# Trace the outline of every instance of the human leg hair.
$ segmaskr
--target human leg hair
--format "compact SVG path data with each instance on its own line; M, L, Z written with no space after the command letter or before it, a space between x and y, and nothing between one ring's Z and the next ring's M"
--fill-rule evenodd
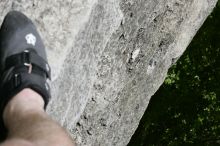
M32 143L25 140L17 139L10 139L12 140L8 140L0 145L1 146L36 146L36 145Z
M33 90L26 88L13 97L6 106L4 112L3 116L4 122L8 131L8 141L1 146L10 146L6 144L17 140L23 140L23 142L26 142L26 145L41 146L74 146L73 141L70 137L61 126L50 118L46 113L43 108L44 106L44 102L41 96Z

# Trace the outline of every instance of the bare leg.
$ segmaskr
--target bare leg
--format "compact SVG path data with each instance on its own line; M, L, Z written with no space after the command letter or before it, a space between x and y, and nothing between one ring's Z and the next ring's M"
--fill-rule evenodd
M18 145L25 146L74 146L73 142L64 129L51 119L49 117L43 110L44 102L41 96L37 93L30 89L23 89L20 93L13 97L6 107L3 116L5 124L8 129L9 133L7 141L0 146L14 146L12 145L20 146Z

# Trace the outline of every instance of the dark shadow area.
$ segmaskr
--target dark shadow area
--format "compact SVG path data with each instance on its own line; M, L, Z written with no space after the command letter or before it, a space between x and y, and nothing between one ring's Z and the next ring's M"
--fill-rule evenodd
M183 55L176 64L169 70L168 75L164 83L157 92L151 99L148 107L143 117L142 118L138 128L132 138L128 146L162 146L166 145L177 146L183 145L214 146L220 145L220 3L218 3L212 14L211 14L197 34Z

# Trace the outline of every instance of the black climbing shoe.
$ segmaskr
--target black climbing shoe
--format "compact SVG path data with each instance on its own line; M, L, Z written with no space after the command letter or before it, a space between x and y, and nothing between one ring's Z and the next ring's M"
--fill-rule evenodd
M30 88L38 93L43 97L45 104L44 108L46 108L50 98L50 90L47 81L50 77L50 68L48 64L44 45L40 36L31 20L21 13L16 11L12 11L7 14L4 20L0 30L0 73L1 77L0 84L0 113L1 119L5 107L9 100L23 89L26 88ZM3 122L2 118L0 122Z

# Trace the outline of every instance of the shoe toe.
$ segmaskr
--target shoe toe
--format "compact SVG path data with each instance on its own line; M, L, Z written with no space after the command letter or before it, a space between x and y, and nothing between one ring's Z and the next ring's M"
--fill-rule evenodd
M27 49L31 48L35 50L39 55L47 61L45 49L43 42L38 32L37 31L35 26L30 19L20 12L16 11L10 11L6 16L1 27L0 32L0 53L1 65L4 66L5 61L7 57L21 52Z

